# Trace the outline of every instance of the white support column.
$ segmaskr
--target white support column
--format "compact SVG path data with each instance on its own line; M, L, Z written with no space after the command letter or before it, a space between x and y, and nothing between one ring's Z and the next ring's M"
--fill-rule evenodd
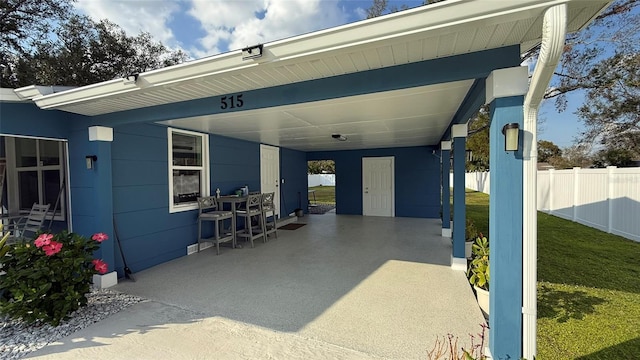
M450 163L451 141L441 141L441 149L442 193L441 206L442 204L442 236L450 238L452 237L452 224L450 210L451 210L450 203Z
M468 133L467 123L464 124L454 124L451 129L451 134L453 141L453 155L454 161L453 165L454 171L454 187L453 194L454 220L452 225L453 235L452 261L451 265L454 270L467 271L467 261L465 255L465 237L466 215L465 192L466 140Z

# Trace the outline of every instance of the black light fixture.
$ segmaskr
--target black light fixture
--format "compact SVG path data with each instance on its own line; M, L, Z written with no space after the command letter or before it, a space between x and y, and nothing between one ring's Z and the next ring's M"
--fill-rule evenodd
M263 46L264 45L261 44L253 46L249 47L246 47L242 49L242 60L246 60L258 58L262 56L263 52Z
M508 123L503 126L502 132L505 137L505 151L517 151L519 148L519 123Z
M330 135L335 139L341 141L346 141L347 139L347 137L343 135L339 134L334 134Z
M97 156L95 155L87 155L86 158L86 165L87 169L92 169L94 168L94 164L97 160Z

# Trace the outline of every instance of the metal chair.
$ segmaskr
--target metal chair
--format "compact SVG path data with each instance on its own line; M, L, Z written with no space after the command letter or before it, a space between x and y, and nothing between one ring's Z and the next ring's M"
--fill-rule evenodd
M197 200L199 208L198 223L198 252L200 252L201 246L201 242L206 241L211 241L215 243L216 247L216 251L219 256L220 242L232 241L232 247L235 247L235 236L234 238L235 220L233 214L231 211L218 210L218 206L217 199L213 196L209 196L205 197L198 197ZM214 232L212 237L206 238L202 238L202 228L203 222L214 222ZM228 219L231 219L231 229L229 233L223 233L223 222Z
M7 241L7 244L14 244L20 241L34 238L37 233L41 230L46 216L50 207L50 204L42 205L34 203L28 215L19 217L8 218L9 222L5 227L5 231L12 232Z
M271 192L262 194L262 221L264 225L265 231L265 235L268 236L272 233L274 234L277 239L277 220L276 209L274 201L275 192Z
M243 237L250 241L252 249L254 246L254 239L261 237L263 237L263 242L266 242L266 237L264 223L262 220L262 195L258 194L250 194L247 199L245 208L236 210L236 215L244 219L244 229L236 233L238 237ZM255 229L252 223L252 218L254 217L258 218L258 223Z

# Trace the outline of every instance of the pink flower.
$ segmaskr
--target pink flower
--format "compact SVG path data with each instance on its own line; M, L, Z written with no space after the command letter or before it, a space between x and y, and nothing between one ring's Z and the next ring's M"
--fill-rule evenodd
M62 245L64 244L54 241L50 241L49 245L44 245L42 248L47 256L51 256L61 251Z
M103 233L97 233L93 235L92 238L94 241L101 242L108 239L109 238L107 234Z
M52 234L42 234L38 236L38 237L34 242L37 248L44 247L42 246L49 245L53 236Z
M95 259L91 261L94 265L95 270L99 272L100 274L104 274L108 271L108 267L107 263L102 260L98 259Z

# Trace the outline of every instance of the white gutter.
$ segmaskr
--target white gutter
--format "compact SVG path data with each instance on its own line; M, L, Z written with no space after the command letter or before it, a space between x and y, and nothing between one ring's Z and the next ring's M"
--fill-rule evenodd
M567 4L552 6L544 14L542 33L541 49L524 103L524 134L523 195L523 331L523 357L527 359L535 359L536 351L536 321L537 313L536 309L537 283L537 131L537 121L538 111L547 87L557 66L564 47L567 24Z
M64 92L35 97L34 100L39 107L47 109L145 90L149 88L196 80L201 77L230 72L241 72L249 68L273 62L283 62L313 56L333 50L344 49L344 51L360 46L373 46L378 42L400 37L415 36L420 39L421 34L429 33L435 36L440 32L449 33L453 28L474 29L477 24L500 24L529 18L536 15L541 9L563 3L570 0L522 0L516 1L451 0L404 11L264 44L264 57L249 61L243 61L239 50L177 65L138 74L137 81L132 82L122 79L108 81Z

